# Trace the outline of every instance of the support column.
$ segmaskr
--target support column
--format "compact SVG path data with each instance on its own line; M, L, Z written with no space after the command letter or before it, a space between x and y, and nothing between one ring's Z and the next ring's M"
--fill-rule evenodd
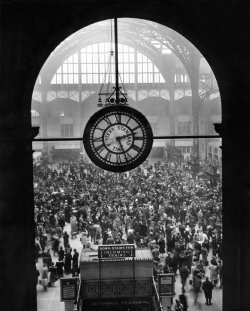
M79 96L78 101L78 110L76 123L77 125L77 133L75 133L75 137L77 134L79 138L83 136L83 128L84 130L83 123L83 113L82 115L83 110L82 105L83 105L82 98L82 79L81 56L81 52L79 49L78 54L78 72L79 76L78 91ZM84 143L80 142L80 153L83 153L84 151L83 144Z
M176 116L175 98L175 86L174 84L175 68L171 68L171 69L168 73L167 79L167 83L169 92L169 109L170 129L170 135L173 136L175 135ZM174 145L175 140L172 140Z
M199 70L200 58L198 54L194 51L192 51L191 54L191 63L189 67L189 71L190 81L192 93L192 105L193 127L193 135L195 136L199 135L199 124L200 116L199 118L200 109L199 88ZM194 161L195 171L197 172L199 169L199 140L197 139L193 139L193 147Z
M38 134L38 128L31 129L27 132L19 128L14 129L10 127L0 130L0 174L1 178L0 189L0 226L1 230L0 235L0 310L27 310L31 311L36 310L36 285L37 279L35 265L34 240L35 236L33 196L32 138Z

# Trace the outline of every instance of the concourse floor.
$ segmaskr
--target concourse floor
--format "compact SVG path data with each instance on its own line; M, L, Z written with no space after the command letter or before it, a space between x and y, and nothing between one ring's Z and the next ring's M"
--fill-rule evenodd
M65 311L65 303L60 301L60 281L57 281L54 287L48 287L46 292L41 285L37 284L37 311ZM218 287L214 288L213 293L212 304L211 306L205 305L205 299L203 291L199 294L198 303L194 306L193 300L193 296L191 287L189 284L189 280L187 280L186 290L186 294L188 301L188 310L193 311L199 310L208 311L222 311L222 290ZM76 238L72 239L70 237L70 245L72 249L76 248L80 255L82 248L80 238L80 233ZM177 270L175 286L176 297L175 295L174 300L177 299L181 292L180 278ZM70 226L68 225L64 228L70 235ZM53 262L57 262L57 257L52 257ZM206 275L209 276L209 270L207 266L206 271ZM70 274L65 276L71 277ZM98 247L94 245L93 247ZM160 259L163 260L163 258Z

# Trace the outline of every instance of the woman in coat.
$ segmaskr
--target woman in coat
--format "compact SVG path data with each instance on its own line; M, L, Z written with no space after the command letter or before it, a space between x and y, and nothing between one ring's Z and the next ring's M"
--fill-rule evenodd
M211 260L210 264L211 262L211 264L209 268L210 272L210 279L213 284L216 285L218 280L218 270L217 266L213 260Z

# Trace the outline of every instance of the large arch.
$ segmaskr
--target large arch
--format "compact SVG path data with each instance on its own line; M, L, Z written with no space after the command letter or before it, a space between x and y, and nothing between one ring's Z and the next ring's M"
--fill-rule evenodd
M42 0L34 1L25 0L21 1L1 1L1 57L2 61L1 70L1 109L0 123L1 127L1 150L0 154L1 166L1 256L2 266L6 268L1 270L1 310L36 310L35 273L33 266L34 237L33 232L32 155L31 140L35 133L31 128L30 105L33 88L40 69L48 56L61 41L72 33L94 22L110 18L127 16L152 20L174 29L183 35L197 47L209 62L216 76L219 85L222 102L223 124L223 145L224 237L225 268L224 279L224 310L248 310L250 303L248 280L250 276L248 260L249 256L249 193L246 188L249 183L249 129L248 72L245 68L247 61L249 20L246 16L250 5L245 1L223 0L219 1L152 1L148 0L140 1L121 0L115 1L110 0L60 1L50 1L49 4ZM237 48L231 49L232 37ZM5 299L11 294L13 300ZM18 194L18 199L13 196L13 192Z

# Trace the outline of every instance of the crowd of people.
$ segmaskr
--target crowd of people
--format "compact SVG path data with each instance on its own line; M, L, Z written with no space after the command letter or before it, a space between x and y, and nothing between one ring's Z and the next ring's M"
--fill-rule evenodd
M211 282L212 286L222 286L222 197L220 180L215 181L201 168L200 173L194 172L187 163L180 166L173 163L161 162L151 163L146 161L143 165L131 171L124 173L112 173L101 169L93 165L82 162L62 162L51 165L34 165L34 193L36 236L36 258L50 256L51 252L59 258L56 265L58 277L71 272L75 275L79 274L78 259L79 254L74 250L74 255L69 242L70 236L64 229L66 223L71 225L71 239L81 233L81 242L84 249L91 248L91 244L117 244L124 243L135 244L138 248L146 247L151 249L154 259L154 274L156 281L158 273L175 272L179 271L184 297L186 281L190 276L194 293L194 303L196 304L199 292L203 289L205 294L210 286L206 282ZM210 269L210 279L205 279L205 269ZM206 304L211 305L209 293L206 297ZM50 259L48 266L53 270L54 266Z

